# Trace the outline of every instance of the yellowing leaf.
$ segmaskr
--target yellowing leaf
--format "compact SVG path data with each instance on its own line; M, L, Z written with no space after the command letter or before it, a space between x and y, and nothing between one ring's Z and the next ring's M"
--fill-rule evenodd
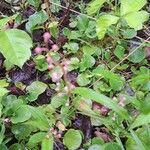
M97 12L101 7L106 0L96 0L92 1L89 5L88 3L88 7L86 9L88 14L91 15Z
M143 23L149 19L149 14L145 11L137 11L139 12L134 12L127 14L124 18L129 26L132 28L136 29L134 30L138 30L142 29L143 25Z
M114 24L116 24L119 19L119 17L108 14L101 16L97 21L96 30L98 38L100 39L104 38L105 35L108 28L109 27Z
M120 10L121 16L122 16L129 13L133 12L138 11L145 5L147 1L145 0L121 0L121 6ZM134 21L137 19L133 20Z

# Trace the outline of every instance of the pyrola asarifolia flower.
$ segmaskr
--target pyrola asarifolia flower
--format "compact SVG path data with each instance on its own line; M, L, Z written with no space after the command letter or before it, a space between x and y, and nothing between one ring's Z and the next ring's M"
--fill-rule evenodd
M49 32L45 32L43 35L44 41L45 43L49 43L48 42L51 37L50 33Z
M40 47L36 47L34 50L34 51L36 54L40 54L42 52L42 48Z
M59 82L60 81L62 76L61 75L61 74L54 72L53 71L51 78L52 76L52 81L55 82Z
M52 45L52 50L54 51L58 51L59 49L58 45L57 44L53 44L55 45Z

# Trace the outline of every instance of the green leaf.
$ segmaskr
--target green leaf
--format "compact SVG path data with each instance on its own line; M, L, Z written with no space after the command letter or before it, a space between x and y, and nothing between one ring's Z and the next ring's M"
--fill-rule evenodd
M31 133L32 132L32 128L29 126L25 124L17 124L13 125L11 130L12 132L15 136L15 138L17 138L19 140L26 139Z
M63 143L68 149L73 150L74 150L79 148L82 142L82 138L81 134L79 130L69 129L65 134L63 139Z
M14 124L26 121L29 119L30 119L31 115L30 110L29 110L27 105L23 105L19 107L16 111L13 117L11 117L12 124L13 122Z
M79 49L79 47L78 43L71 42L67 43L62 47L68 50L68 52L72 53L76 53Z
M53 97L52 96L51 103L52 107L56 109L57 108L58 108L62 105L63 105L67 102L68 98L69 97L65 94L61 94L61 95L58 94L56 95Z
M4 80L0 80L0 88L3 88L8 86L9 84L6 79L2 79Z
M78 22L77 20L77 28L81 31L85 31L88 27L89 22L89 18L85 16L81 15L80 14L77 18Z
M132 12L138 11L148 2L145 0L121 0L121 9L120 7L121 16L125 15ZM133 22L137 20L135 18Z
M35 147L38 143L39 143L45 138L46 134L45 132L40 132L33 134L30 138L27 144L28 147L31 148Z
M103 147L103 146L96 144L91 145L88 149L89 150L104 150Z
M32 84L27 87L26 90L28 91L29 95L27 97L28 100L31 101L35 101L38 97L38 96L44 92L46 90L47 86L45 83L38 81L34 81L36 82L32 82Z
M0 97L1 97L8 93L9 92L6 88L0 87Z
M107 30L111 25L116 24L119 19L119 17L108 14L101 16L97 21L96 30L98 38L100 39L104 38L105 35Z
M85 73L82 73L78 75L77 79L76 79L78 84L81 86L85 86L90 83L91 80L89 79L89 75Z
M106 143L104 146L104 150L122 150L122 149L117 143L113 142L108 142L110 143Z
M128 60L134 63L140 63L145 57L145 52L143 48L139 48L134 52L132 53L128 59L130 59ZM131 52L135 50L133 49L132 49Z
M132 28L136 29L134 30L139 30L143 28L143 23L149 19L149 13L145 11L137 11L139 12L134 12L127 14L124 18L129 26Z
M132 136L128 136L128 140L127 140L125 145L126 149L127 150L142 150L144 148L145 150L149 150L150 136L150 128L148 126L144 126L146 127L138 128L135 133L133 130L130 131Z
M78 94L85 98L90 99L97 102L98 103L99 103L111 109L117 113L124 118L127 118L128 116L128 115L127 111L123 108L117 105L119 104L116 103L112 100L104 95L94 91L94 90L82 87L77 87L79 88L74 88L76 89L72 92L75 94Z
M137 144L138 148L141 150L146 150L142 142L133 130L130 130L130 132L134 140Z
M42 130L43 128L43 130L47 130L49 127L49 123L46 115L38 108L32 107L33 106L28 106L32 115L32 120L34 123L35 121L38 126L36 127L38 127Z
M116 56L116 58L117 56L120 60L124 58L124 54L125 48L120 45L117 45L114 51L114 53Z
M22 67L25 62L30 58L31 54L30 48L32 47L32 41L28 34L25 32L21 30L15 29L9 29L11 30L1 31L0 34L0 51L4 56L5 58L11 62L11 63L20 67Z
M16 143L14 144L9 147L9 150L24 150L24 149L23 145Z
M41 24L45 22L48 18L48 16L46 12L44 11L41 11L37 12L30 16L27 23L26 24L26 28L29 33L32 33L32 29L33 31L36 26Z
M146 125L150 123L150 113L146 114L141 113L141 115L140 113L131 125L130 129L134 129L132 128L138 127L142 125Z
M0 150L7 150L9 149L5 146L7 145L2 144L0 144Z
M84 54L82 58L79 66L80 66L80 70L83 71L84 71L89 68L90 68L95 64L95 60L93 56L92 58L92 56L88 54Z
M37 9L38 8L40 4L40 0L27 0L29 4L33 6Z
M133 29L127 29L122 31L124 32L122 33L124 38L127 39L131 39L137 35L137 32Z
M99 65L96 69L94 69L92 73L96 76L98 76L102 77L106 80L110 80L109 81L111 87L114 91L118 91L121 90L124 84L124 83L123 79L119 75L112 72L106 69L101 68Z
M54 21L50 23L48 27L52 36L56 39L58 38L59 32L59 23L55 21Z
M86 8L88 15L91 15L95 13L101 8L105 1L106 3L106 0L105 0L93 0L93 1L89 3L87 8Z
M52 136L48 137L47 139L47 137L42 140L42 143L41 150L53 150L53 146L54 140Z
M2 19L0 19L0 29L3 29L9 21L13 20L19 15L17 14L14 15L9 17L6 17Z

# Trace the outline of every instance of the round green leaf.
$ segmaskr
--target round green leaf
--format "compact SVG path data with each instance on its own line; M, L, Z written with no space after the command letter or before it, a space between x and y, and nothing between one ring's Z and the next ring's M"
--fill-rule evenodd
M14 116L12 117L11 118L12 123L17 124L15 123L23 122L27 120L31 117L31 114L29 109L27 105L23 105L19 107L16 111Z
M144 48L138 48L129 58L130 61L134 63L140 63L145 57L145 53L143 49ZM134 49L133 48L133 50L134 50ZM131 51L132 53L132 50Z
M71 150L75 150L75 149L79 148L82 142L82 138L81 134L79 130L69 129L66 134L65 134L63 139L63 143L67 148Z
M0 51L9 62L20 67L22 67L25 62L30 58L31 54L30 48L32 47L32 41L28 34L25 32L21 30L15 29L9 29L11 30L1 31L0 34Z

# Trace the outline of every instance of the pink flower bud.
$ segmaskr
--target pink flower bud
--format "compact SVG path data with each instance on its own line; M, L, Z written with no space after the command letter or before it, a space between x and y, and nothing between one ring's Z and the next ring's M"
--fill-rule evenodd
M54 72L53 74L52 72L52 81L55 82L59 82L60 81L62 76L58 73Z
M42 52L42 48L40 47L36 47L34 50L34 51L36 54L40 54Z
M51 64L53 62L51 57L48 55L47 56L46 60L48 64Z
M54 65L53 64L49 64L48 66L48 70L52 70L54 67Z
M45 32L43 35L44 41L46 44L50 38L51 38L51 36L49 32Z
M52 44L52 50L54 51L58 51L59 49L58 45L54 44L53 46Z
M64 90L67 94L69 91L69 90L68 86L66 86L65 85Z

